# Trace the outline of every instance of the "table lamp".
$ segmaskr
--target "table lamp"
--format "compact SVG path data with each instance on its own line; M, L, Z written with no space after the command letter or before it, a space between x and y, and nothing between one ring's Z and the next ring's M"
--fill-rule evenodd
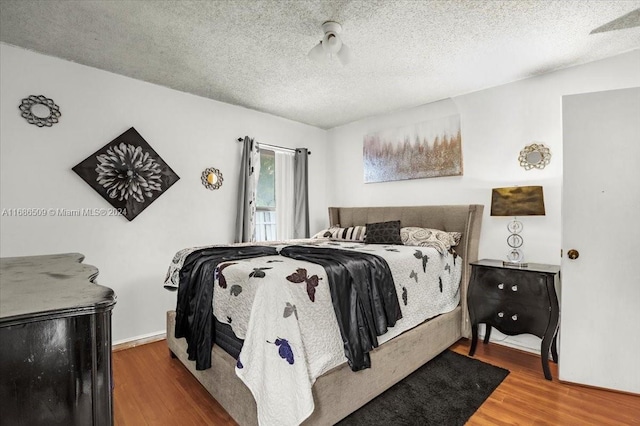
M491 216L512 216L513 220L506 226L510 233L507 238L507 242L510 248L507 254L507 261L503 261L504 266L512 266L524 268L528 267L528 264L524 262L524 254L520 247L523 245L523 239L520 234L523 229L523 223L516 219L519 216L544 216L545 212L543 192L542 186L524 186L520 187L492 188Z

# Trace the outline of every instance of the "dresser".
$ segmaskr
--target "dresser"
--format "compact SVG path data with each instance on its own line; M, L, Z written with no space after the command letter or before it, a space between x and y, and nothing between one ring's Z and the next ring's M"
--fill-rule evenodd
M84 257L81 253L7 258L0 259L0 395L1 406L0 425L113 425L111 349L111 312L115 303L115 296L113 290L93 283L99 272L95 267L81 263Z
M478 335L478 324L483 323L487 326L483 343L488 343L492 327L507 335L532 334L541 338L541 360L545 379L552 380L548 362L550 349L555 362L558 358L556 340L559 318L559 307L556 289L560 286L560 266L531 263L526 268L503 265L502 261L485 259L471 263L472 269L468 292L468 302L472 332L472 339L469 356L474 356Z

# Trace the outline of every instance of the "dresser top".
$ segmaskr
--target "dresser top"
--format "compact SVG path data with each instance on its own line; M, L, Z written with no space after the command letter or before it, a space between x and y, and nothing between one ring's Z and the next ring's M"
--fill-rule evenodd
M527 267L510 266L504 265L502 260L488 259L483 259L475 262L469 263L472 265L516 270L525 271L539 272L546 273L551 273L555 274L560 272L560 266L556 265L533 263L527 263Z
M46 318L66 316L111 309L115 302L114 292L109 288L98 285L93 282L98 274L98 269L94 266L83 264L84 255L76 253L4 258L0 258L0 324L27 322Z

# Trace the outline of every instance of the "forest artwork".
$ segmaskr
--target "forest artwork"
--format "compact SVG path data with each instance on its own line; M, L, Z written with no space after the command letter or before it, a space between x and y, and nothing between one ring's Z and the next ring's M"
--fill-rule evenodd
M463 172L460 121L460 115L454 115L434 120L370 134L365 136L363 145L364 175L364 182L368 183L448 176L461 176Z

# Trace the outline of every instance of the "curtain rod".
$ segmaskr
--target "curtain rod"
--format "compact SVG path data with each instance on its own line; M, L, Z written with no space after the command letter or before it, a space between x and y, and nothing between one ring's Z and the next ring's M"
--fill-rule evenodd
M274 148L280 150L288 151L292 152L296 152L296 148L291 148L285 147L269 144L264 143L260 143L258 144L267 148ZM237 138L237 142L241 142L245 139L241 137ZM307 151L307 155L311 155L311 151Z

